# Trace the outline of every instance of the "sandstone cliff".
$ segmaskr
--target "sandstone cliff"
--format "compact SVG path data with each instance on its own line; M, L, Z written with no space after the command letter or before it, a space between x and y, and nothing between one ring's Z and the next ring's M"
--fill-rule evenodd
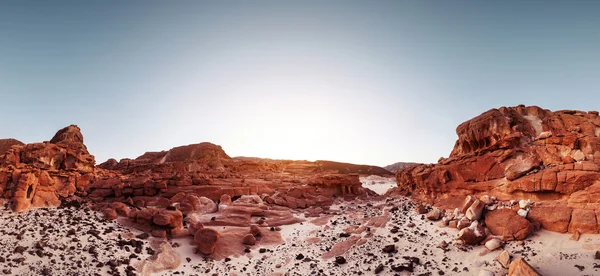
M177 204L187 195L194 194L217 202L224 195L234 198L246 195L258 195L260 199L272 204L294 208L300 208L329 203L334 196L355 196L367 193L358 179L359 174L391 174L379 167L323 161L316 162L281 160L233 159L219 146L207 142L172 148L168 151L148 152L134 159L109 160L95 167L95 157L88 152L79 126L71 125L58 131L49 142L24 144L12 139L2 140L1 145L7 149L0 156L0 195L12 201L12 210L21 211L38 207L56 207L65 199L74 195L97 202L123 202L140 208L150 206L165 208L172 204Z
M32 207L55 207L60 205L62 199L84 191L93 175L95 162L94 156L89 154L83 142L83 137L78 126L72 125L58 131L56 135L48 142L19 145L13 147L0 156L0 194L12 200L12 206L15 211L22 211Z
M565 215L558 219L567 224L559 231L574 231L578 229L585 232L598 233L598 226L596 212L600 210L600 150L600 118L595 111L586 112L569 110L551 111L534 106L520 106L514 107L505 107L490 110L458 126L456 130L458 138L449 158L441 158L437 164L412 166L397 174L398 187L391 194L407 195L420 200L443 205L462 198L466 195L491 195L503 200L514 199L531 199L540 203L533 209L528 218L539 221L543 226L553 224L547 216L546 211L558 210Z

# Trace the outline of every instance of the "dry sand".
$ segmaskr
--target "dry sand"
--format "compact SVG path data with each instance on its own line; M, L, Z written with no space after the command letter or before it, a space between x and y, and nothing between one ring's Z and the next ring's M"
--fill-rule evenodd
M503 276L508 272L494 259L502 250L489 252L483 247L460 246L453 244L457 229L441 228L414 212L414 204L406 199L389 199L375 202L357 200L349 202L338 201L328 213L319 218L306 218L299 212L295 214L307 222L283 226L276 236L281 235L285 243L271 242L250 247L250 252L214 259L196 253L191 237L178 238L169 241L181 257L181 264L174 270L164 271L156 275L374 275L379 266L382 271L377 275L477 275L484 269ZM87 208L38 209L19 214L12 213L5 204L0 214L2 239L0 239L0 273L19 275L124 275L153 252L150 244L159 244L154 238L143 240L134 237L141 232L123 227L116 222L103 220L101 215ZM560 234L542 230L536 233L521 244L514 242L504 246L515 257L523 257L543 275L599 275L600 260L594 260L595 251L600 249L600 235L583 235L579 241L570 240L570 234ZM229 239L221 247L241 249L241 240ZM237 228L229 228L239 236L246 230ZM384 253L384 247L394 245L396 250ZM443 240L450 245L445 249L439 247ZM337 256L344 256L345 264L340 260ZM412 262L413 273L407 271ZM136 254L136 244L141 250ZM272 231L269 227L262 231Z

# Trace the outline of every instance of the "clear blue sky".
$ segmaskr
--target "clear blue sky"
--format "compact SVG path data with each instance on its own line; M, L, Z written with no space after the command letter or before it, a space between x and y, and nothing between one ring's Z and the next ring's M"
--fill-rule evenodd
M312 160L323 159L380 165L402 161L435 162L441 156L448 156L456 139L455 129L458 124L491 108L524 104L553 109L600 110L600 4L596 1L448 1L318 1L0 1L0 137L13 137L25 142L49 140L58 128L77 123L82 129L88 148L101 162L109 158L137 157L144 152L168 149L175 146L208 141L221 145L230 155Z

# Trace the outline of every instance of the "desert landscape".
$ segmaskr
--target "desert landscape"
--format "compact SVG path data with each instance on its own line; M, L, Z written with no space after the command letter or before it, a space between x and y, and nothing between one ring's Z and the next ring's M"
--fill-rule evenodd
M3 274L24 275L418 275L596 275L600 266L600 239L597 215L600 209L594 195L600 182L600 116L594 111L551 111L533 106L515 106L489 110L457 127L458 140L449 157L440 159L437 164L412 164L395 175L381 167L324 161L294 161L228 156L221 146L206 142L178 147L163 152L148 152L134 159L109 160L98 165L88 151L80 128L72 124L62 129L48 141L26 145L12 138L1 141L0 189L3 200L1 215L2 248L0 270Z
M28 276L375 276L600 276L600 58L600 1L364 0L194 0L190 1L138 0L0 0L0 275Z

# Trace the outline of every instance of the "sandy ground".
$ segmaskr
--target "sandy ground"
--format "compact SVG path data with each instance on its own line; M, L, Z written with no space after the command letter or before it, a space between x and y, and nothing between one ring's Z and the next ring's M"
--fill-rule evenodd
M370 189L378 194L382 195L386 193L389 189L394 187L396 186L396 182L394 178L392 176L391 178L383 177L373 175L371 176L365 177L361 177L360 180L362 183L364 188L366 188Z
M339 210L341 214L325 216L314 223L308 222L282 227L281 234L287 242L281 246L267 247L264 253L258 253L259 246L252 249L250 253L219 262L201 259L190 244L177 249L183 257L192 260L176 270L185 275L272 275L374 275L377 267L383 267L378 275L477 275L483 270L491 271L498 275L504 275L508 272L494 259L502 250L490 252L482 246L475 247L454 245L453 240L458 231L450 228L440 228L413 211L414 205L404 198L379 202L341 202L332 208ZM600 248L600 236L584 235L579 242L568 239L570 235L550 232L541 230L521 245L516 243L506 244L504 248L514 257L523 257L543 275L600 275L594 255L595 251ZM373 218L394 207L399 207L394 211L390 211L391 218L382 229L372 226L361 233L346 234L348 229L369 225ZM323 259L324 255L335 250L336 245L353 239L356 236L359 241L345 252L341 251L339 255L344 257L346 262L342 264L336 263L335 258ZM395 245L396 250L387 254L382 250L388 245ZM401 268L410 266L411 260L413 264L413 273ZM439 246L442 241L450 244L445 250ZM160 275L170 275L176 271L167 271ZM408 227L408 223L414 223L415 227Z
M494 259L502 250L489 252L483 247L458 246L452 243L458 230L439 227L414 212L414 204L406 199L389 199L375 202L359 201L337 202L328 213L318 218L307 218L306 222L281 227L280 234L285 239L285 244L269 245L258 244L249 248L250 252L217 261L196 252L191 237L180 238L169 241L181 257L181 263L177 269L163 272L156 275L374 275L377 270L380 275L477 275L484 269L503 276L508 272ZM0 214L0 234L0 273L15 275L134 275L132 270L138 262L150 256L153 250L150 245L154 239L140 239L135 237L139 232L125 228L116 222L103 220L101 215L86 208L39 209L20 214L13 213L4 205ZM600 260L594 260L595 251L600 249L600 235L583 235L579 241L570 240L570 235L550 232L541 230L521 244L514 242L504 246L515 257L523 257L543 275L600 275ZM439 246L443 241L449 244L445 249ZM262 231L272 231L266 227Z
M147 240L136 239L134 233L115 222L104 220L101 214L84 207L80 208L37 209L22 213L14 213L3 202L0 213L0 273L8 275L134 275L134 265L154 253Z

